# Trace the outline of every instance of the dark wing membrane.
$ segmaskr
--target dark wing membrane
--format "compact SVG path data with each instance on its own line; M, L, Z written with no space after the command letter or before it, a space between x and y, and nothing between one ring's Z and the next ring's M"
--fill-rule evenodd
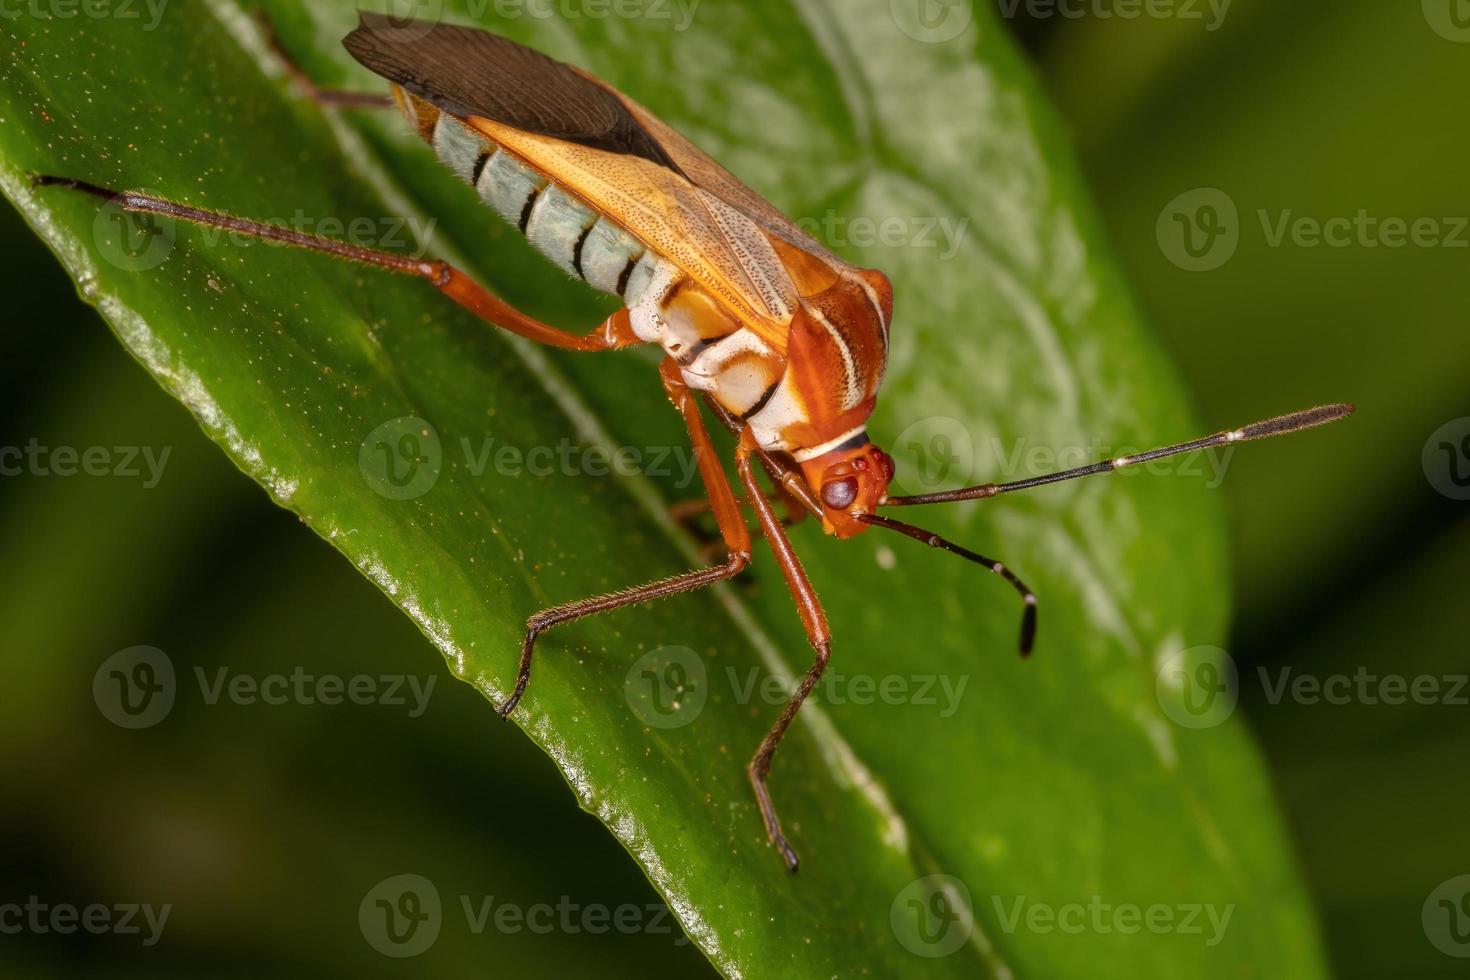
M399 20L364 11L360 25L342 41L349 53L365 67L454 116L488 118L526 132L544 135L606 151L644 158L682 175L680 169L617 96L563 64L539 52L483 30L452 25Z

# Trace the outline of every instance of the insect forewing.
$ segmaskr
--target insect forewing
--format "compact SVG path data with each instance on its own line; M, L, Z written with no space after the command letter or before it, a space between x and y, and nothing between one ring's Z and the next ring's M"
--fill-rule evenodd
M386 19L364 13L362 25L345 40L346 47L364 65L408 91L450 113L574 193L662 255L732 309L764 341L783 353L800 294L787 265L795 251L800 262L849 268L747 186L646 109L595 77L503 38L478 30L441 24L405 31Z

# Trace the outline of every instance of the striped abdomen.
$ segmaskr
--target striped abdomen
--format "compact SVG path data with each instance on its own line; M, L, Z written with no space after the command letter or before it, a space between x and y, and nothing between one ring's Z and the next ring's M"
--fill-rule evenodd
M604 292L621 296L630 307L635 305L661 266L667 264L616 223L588 207L584 202L450 114L394 87L400 105L443 162L475 188L482 200L527 236L528 240L557 266Z

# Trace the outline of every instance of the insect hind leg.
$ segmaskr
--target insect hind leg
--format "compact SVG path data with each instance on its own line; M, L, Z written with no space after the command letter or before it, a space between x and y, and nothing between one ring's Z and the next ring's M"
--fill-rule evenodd
M301 92L320 105L343 108L388 109L395 107L395 101L391 96L379 93L352 92L319 86L298 62L293 59L283 46L273 24L264 10L258 10L257 18L266 42L274 57Z
M626 309L619 310L599 327L586 334L574 334L524 315L456 268L442 261L417 259L385 251L372 249L279 226L200 208L133 191L118 191L69 177L50 175L31 175L32 188L60 187L84 193L113 202L125 212L151 214L285 245L347 261L423 279L471 313L507 331L545 345L569 350L590 351L610 350L641 343L632 330Z

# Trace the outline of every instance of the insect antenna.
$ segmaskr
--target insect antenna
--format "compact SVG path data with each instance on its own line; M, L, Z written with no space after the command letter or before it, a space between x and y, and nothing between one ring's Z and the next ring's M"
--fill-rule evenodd
M1002 563L969 550L952 542L933 532L886 517L874 514L859 514L856 518L867 524L892 530L929 545L949 552L988 568L1008 581L1022 597L1024 608L1020 632L1019 649L1021 656L1029 656L1033 648L1037 625L1037 596L1013 572Z
M1006 483L990 483L957 490L887 498L884 506L907 506L981 499L1111 471L1144 462L1225 445L1268 438L1327 424L1342 419L1354 411L1354 405L1340 403L1316 407L1254 423L1242 428L1226 431L1191 441L1103 461L1059 472Z

